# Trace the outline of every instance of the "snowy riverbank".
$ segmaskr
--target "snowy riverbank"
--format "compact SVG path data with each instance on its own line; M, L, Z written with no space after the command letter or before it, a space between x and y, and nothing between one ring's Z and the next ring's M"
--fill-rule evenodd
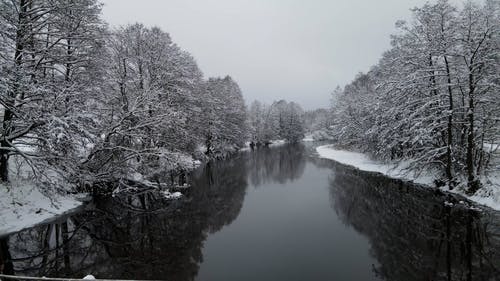
M50 197L43 194L33 185L29 183L24 184L20 183L15 183L6 187L3 183L0 187L0 236L5 234L19 231L23 229L37 224L67 212L82 205L82 201L75 196L50 195Z
M67 195L63 195L55 193L48 195L43 194L35 184L28 180L13 179L11 183L7 184L0 184L0 236L10 233L16 232L54 218L63 214L71 211L83 205L84 198L88 194ZM179 166L186 172L196 169L203 163L199 160L196 160L189 156L178 154L173 165L168 168L173 169ZM144 175L136 172L131 175L130 179L125 179L132 182L136 182L147 187L157 188L156 182L152 182L146 179ZM178 191L171 192L166 188L162 193L166 199L174 200L182 197L182 193ZM126 185L123 189L118 188L113 191L113 195L127 189ZM26 174L27 169L24 169Z
M347 165L352 166L364 171L375 172L381 173L389 177L394 178L410 180L416 183L430 186L434 186L433 182L436 178L436 174L429 171L416 175L413 173L407 171L410 162L401 162L397 164L388 164L372 160L365 154L336 149L331 145L324 145L316 148L319 157L332 160ZM472 196L468 196L462 191L458 189L451 191L452 192L460 194L477 203L487 206L496 210L500 210L500 175L497 175L493 178L489 178L490 183L483 187L483 190L476 195ZM447 189L442 189L447 191Z

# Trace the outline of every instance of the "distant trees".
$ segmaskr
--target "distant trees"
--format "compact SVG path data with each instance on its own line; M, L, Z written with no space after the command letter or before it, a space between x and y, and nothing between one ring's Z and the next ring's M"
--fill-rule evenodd
M412 170L419 171L425 168L435 168L441 171L445 180L451 188L464 177L467 184L468 193L475 193L480 187L479 176L484 175L492 165L495 150L500 142L499 128L500 112L499 86L500 16L499 4L495 1L486 1L482 6L468 1L460 11L444 0L440 0L433 4L428 4L413 10L413 22L397 22L400 32L392 37L392 49L386 52L378 64L368 73L358 75L354 81L343 89L333 108L333 133L340 145L368 152L381 159L413 159Z
M323 108L319 108L321 109L318 109L307 111L304 114L305 129L310 132L313 132L317 130L322 130L329 127L330 126L332 121L331 118L330 110Z
M250 140L257 143L267 144L273 140L282 139L292 143L300 141L304 136L305 131L304 116L304 112L300 106L293 102L288 102L284 100L280 100L270 105L263 104L257 101L255 101L250 105L248 118L250 127Z
M375 123L373 119L376 117L374 110L372 101L374 84L373 79L368 75L359 73L355 80L349 85L345 87L341 95L338 96L332 115L332 131L338 143L343 146L350 147L359 144L363 144L362 150L371 150L370 146L371 142L366 140L366 134ZM374 128L373 133L377 132L378 128Z
M205 84L202 108L202 114L201 119L206 149L205 153L210 156L223 156L225 151L234 151L243 146L246 139L247 129L246 122L247 116L245 103L240 89L236 82L230 77L226 76L225 78L209 78Z
M279 108L279 116L280 132L280 136L289 142L294 143L301 141L303 139L305 131L304 124L304 112L301 107L297 104L293 102L286 103L282 104Z

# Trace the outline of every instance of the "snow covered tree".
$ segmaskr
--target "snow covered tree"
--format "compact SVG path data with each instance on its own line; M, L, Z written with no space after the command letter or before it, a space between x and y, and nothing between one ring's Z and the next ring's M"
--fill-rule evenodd
M262 132L261 141L264 144L269 144L273 140L280 138L279 123L279 112L274 103L269 106L265 106L263 112L263 118L264 120Z
M327 109L323 108L319 108L319 109L312 110L304 112L304 117L305 127L306 131L311 132L313 132L319 130L327 129L331 124L330 111Z
M192 156L206 140L208 130L216 137L215 146L219 149L240 148L246 138L247 115L240 88L230 77L205 81L193 57L175 44L167 33L158 28L135 24L109 31L100 17L101 7L97 0L0 0L0 98L2 123L0 133L0 181L9 181L9 164L14 157L32 169L26 174L47 185L71 187L103 185L138 176L155 177L171 170L182 170L192 164ZM207 120L213 123L207 127Z
M425 169L436 169L442 173L442 180L452 189L459 182L467 182L468 193L473 193L481 187L478 178L488 172L498 147L490 146L485 149L485 144L494 144L499 142L498 126L499 114L499 101L495 98L499 85L499 4L495 1L486 1L482 6L469 1L460 11L445 0L438 1L413 10L413 20L409 23L397 22L400 32L392 37L392 48L384 54L381 60L366 74L359 75L336 96L336 102L332 108L334 124L331 131L339 145L369 153L380 159L389 160L411 159L411 170L417 173Z
M462 95L464 111L464 131L466 136L465 153L465 168L467 177L468 193L474 194L480 187L478 175L482 174L488 160L491 156L491 152L485 151L484 144L486 140L497 144L500 137L497 130L500 116L500 102L498 98L500 70L499 65L500 41L500 4L496 1L487 1L482 7L470 1L466 3L458 18L458 37L459 47L456 55L462 63L461 67L460 88Z
M392 121L396 124L395 130L386 132L393 136L401 133L405 134L404 138L389 138L392 142L391 147L397 141L396 154L400 156L414 158L415 169L420 169L431 166L439 166L445 168L447 181L453 184L452 165L452 153L453 147L452 138L453 92L452 85L447 81L451 78L448 54L453 48L453 23L454 9L445 1L440 1L436 4L427 4L418 9L414 9L414 20L410 25L403 22L398 23L402 33L393 37L392 66L387 68L390 64L385 65L386 69L382 70L385 75L387 96L383 98L392 107L388 110L398 119ZM397 68L397 74L388 74Z
M105 24L99 18L100 4L93 0L61 1L35 0L0 1L0 19L1 31L0 64L2 75L0 82L1 95L0 99L3 109L3 115L0 148L0 170L1 180L5 181L9 180L9 158L13 156L22 157L24 162L30 166L33 173L39 181L51 181L54 177L54 173L63 177L73 173L80 157L81 142L85 139L87 131L81 126L87 118L81 110L90 105L97 88L94 83L99 81L101 66L98 59L102 51L102 36Z
M253 141L254 143L261 142L263 133L264 115L265 105L258 101L254 101L250 106L249 111L248 109L249 129L250 141Z
M293 102L288 102L284 100L279 100L269 105L263 104L257 101L253 102L249 111L249 117L251 129L251 140L259 144L269 144L271 141L279 139L284 139L290 142L296 142L303 138L305 131L304 113L301 107L297 104Z
M358 74L354 81L343 89L343 93L338 96L333 112L332 126L330 129L335 137L336 142L341 146L348 148L356 148L365 151L373 146L367 137L367 133L370 132L371 127L374 123L373 106L375 98L375 85L372 76L368 74Z
M105 182L126 177L129 173L149 174L175 168L183 154L192 152L195 148L194 125L188 122L191 112L197 109L196 100L202 80L202 75L192 57L172 42L169 35L158 28L147 28L140 24L133 24L114 31L108 42L108 59L107 88L99 103L100 110L94 112L100 121L96 129L100 138L94 138L93 148L82 166L82 174L88 174L87 180Z
M205 130L205 135L206 155L211 155L222 156L229 152L242 147L246 138L247 131L246 124L247 116L245 103L240 89L237 83L231 77L227 76L223 78L210 78L206 83L203 107Z
M280 136L286 140L291 143L295 143L303 139L305 131L304 122L304 113L301 107L297 103L291 102L286 104L282 111L280 115L280 125L281 131Z

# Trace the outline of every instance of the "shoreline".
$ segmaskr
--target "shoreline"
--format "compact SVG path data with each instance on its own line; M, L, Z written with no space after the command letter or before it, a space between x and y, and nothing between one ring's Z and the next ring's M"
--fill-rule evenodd
M70 195L66 196L60 195L49 197L44 195L39 191L28 186L21 190L18 185L16 191L7 191L5 186L0 186L4 191L0 192L1 197L0 205L1 209L0 218L0 238L5 237L40 224L46 223L75 212L86 206L86 200L82 197L86 194Z
M411 182L422 185L428 188L435 188L433 182L436 178L434 173L430 171L423 172L419 175L405 171L410 162L406 161L390 164L384 163L370 159L367 155L361 153L335 149L333 144L329 144L316 147L315 149L319 158L331 160L341 164L353 167L362 171L380 173L389 178L411 181ZM481 196L481 194L470 196L457 188L450 190L444 187L436 188L441 191L459 195L475 203L492 209L496 211L500 211L500 185L493 183L484 187L486 190L482 191L490 194L490 196Z

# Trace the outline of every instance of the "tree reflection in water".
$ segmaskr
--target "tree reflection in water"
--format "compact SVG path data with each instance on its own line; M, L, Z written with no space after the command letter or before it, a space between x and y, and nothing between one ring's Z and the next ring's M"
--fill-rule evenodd
M259 186L271 182L275 182L283 184L288 181L292 181L299 178L303 175L306 163L305 159L306 153L305 145L298 143L300 144L286 145L270 148L262 147L248 154L247 157L249 157L248 166L250 183L255 186Z
M468 208L461 204L457 204L460 198L424 188L398 180L392 180L374 173L367 173L328 161L317 160L318 165L330 165L334 170L330 186L330 194L333 208L341 220L369 238L371 245L371 253L381 264L374 269L383 280L500 280L500 216L498 212ZM446 207L445 202L454 202L454 207Z
M90 273L100 278L125 278L184 280L192 280L196 277L202 258L203 244L208 234L216 232L236 219L241 210L247 186L247 174L251 173L251 180L256 184L269 181L284 183L288 180L300 177L304 169L304 147L300 145L277 147L271 150L263 148L249 153L244 153L226 160L212 162L194 172L192 178L192 186L184 198L178 201L166 201L159 192L146 192L134 195L123 195L112 198L95 198L85 211L69 216L61 218L57 221L22 231L2 240L2 255L11 255L15 274L20 275L63 277L80 277Z
M84 211L0 239L0 256L3 260L12 258L12 263L6 263L4 270L19 275L62 277L81 277L91 273L99 278L195 280L203 259L203 245L208 236L234 221L241 211L247 188L247 178L254 187L266 183L287 183L303 176L307 161L312 161L318 170L308 166L308 178L313 179L322 170L326 178L333 170L329 186L331 205L342 222L368 237L371 246L370 253L379 262L373 269L382 280L498 280L500 275L500 216L498 212L466 208L457 202L459 198L375 174L358 171L330 161L306 156L309 152L303 145L296 145L250 151L224 161L215 161L194 172L192 176L192 186L180 201L166 201L159 192L146 192L134 195L123 195L113 198L96 198ZM327 207L324 215L327 220L333 215ZM446 207L444 201L455 202L453 207ZM340 243L351 243L347 240Z
M239 214L247 187L245 161L241 156L224 161L212 162L194 176L192 191L184 199L177 201L166 201L158 192L147 192L139 195L110 198L96 198L86 211L61 219L56 222L29 229L13 235L8 238L9 249L14 265L16 275L81 277L91 273L100 278L150 279L193 280L197 274L199 265L202 260L202 247L208 233L216 231L233 221Z

